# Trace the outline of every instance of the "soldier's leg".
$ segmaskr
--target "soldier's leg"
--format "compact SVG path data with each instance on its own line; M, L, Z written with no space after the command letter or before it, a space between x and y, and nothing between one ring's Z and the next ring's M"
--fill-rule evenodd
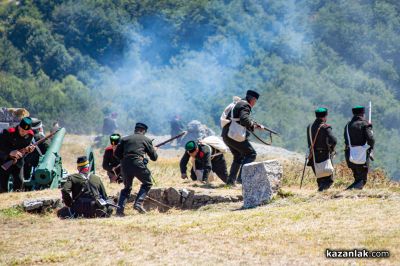
M246 164L254 162L256 159L257 154L255 150L248 140L244 140L246 141L240 143L240 149L242 153L243 158L238 178L238 182L241 183L242 181L241 177L242 169L243 165Z
M354 179L353 183L348 187L347 188L346 190L349 190L354 189L358 181L359 171L359 167L353 164L349 164L352 166L350 168L352 171Z
M233 161L231 165L227 183L232 185L235 184L237 177L238 173L240 169L243 158L241 152L236 148L236 144L237 142L229 138L225 138L223 139L225 143L229 148L233 156Z
M333 183L332 175L327 177L317 178L318 190L319 191L323 191L329 189Z
M14 165L14 166L11 167L11 173L13 180L13 190L14 192L18 191L22 191L23 187L23 168L20 168Z
M137 177L141 182L142 183L139 191L135 200L134 207L134 209L138 211L140 213L146 213L146 211L143 207L143 203L148 193L152 186L151 173L147 168L146 168L139 171L138 172Z
M368 169L369 168L364 165L360 165L355 168L355 176L354 174L355 179L353 188L356 189L363 189L367 181Z
M128 177L124 177L124 188L121 190L118 202L119 209L118 207L117 213L118 215L122 215L124 212L125 201L127 200L130 195L132 188L133 178L135 177L130 176Z
M3 193L8 192L8 183L9 175L10 175L9 171L4 171L0 166L0 193Z
M228 178L227 167L225 159L223 154L216 156L212 159L212 171L225 183L229 182L228 181Z

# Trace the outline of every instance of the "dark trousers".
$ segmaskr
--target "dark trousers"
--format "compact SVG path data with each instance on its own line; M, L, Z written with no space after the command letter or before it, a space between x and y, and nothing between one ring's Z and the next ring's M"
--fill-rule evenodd
M229 148L233 155L233 160L230 171L228 183L233 183L237 180L241 184L241 171L244 164L250 163L255 161L257 154L255 150L247 139L242 142L238 142L226 136L222 136L225 143ZM239 176L238 174L239 171Z
M330 188L334 181L333 180L333 175L332 175L325 177L317 178L318 191L321 191L319 192L326 190ZM314 165L315 164L311 163L312 170L313 170L315 176L315 170Z
M367 165L355 165L353 164L351 168L354 178L354 182L346 189L362 189L365 185L367 183L368 167Z
M212 167L212 171L225 183L227 183L228 179L228 175L226 162L223 154L222 154L215 156L211 161ZM191 178L193 181L197 180L197 178L193 168L191 170ZM202 169L197 169L200 170Z
M124 164L122 164L122 171L124 182L124 187L121 191L118 203L119 208L118 212L123 212L125 203L125 200L129 198L132 189L133 179L136 177L142 184L135 200L135 204L142 204L148 192L152 186L151 173L147 167L142 163L136 165L131 165L127 167L129 169L125 169Z
M21 190L23 187L23 183L21 173L21 168L15 165L13 165L9 170L5 171L0 166L0 193L8 192L8 183L9 177L11 174L13 181L13 191Z

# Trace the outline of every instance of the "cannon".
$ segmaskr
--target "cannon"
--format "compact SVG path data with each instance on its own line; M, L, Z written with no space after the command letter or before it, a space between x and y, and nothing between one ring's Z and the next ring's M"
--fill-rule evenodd
M34 170L29 180L24 180L24 184L25 188L31 188L32 190L48 188L58 188L61 184L66 173L62 166L62 159L59 153L62 145L66 130L62 127L54 136L51 141L50 145L44 155L40 156L38 165Z

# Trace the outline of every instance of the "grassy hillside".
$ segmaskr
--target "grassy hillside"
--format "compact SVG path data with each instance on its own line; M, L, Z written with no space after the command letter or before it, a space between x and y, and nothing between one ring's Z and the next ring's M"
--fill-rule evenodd
M298 190L300 163L284 163L283 189L268 205L253 209L240 211L241 203L220 204L204 206L198 210L171 210L166 213L151 212L146 215L139 215L128 206L126 210L127 216L123 218L96 219L60 220L52 212L43 215L27 214L12 206L28 198L35 198L47 196L54 197L60 196L59 190L48 190L32 192L1 194L0 199L0 253L0 264L9 265L36 265L40 264L63 265L134 265L139 264L164 265L251 265L288 265L341 265L345 264L368 265L396 265L399 261L400 233L398 222L400 218L400 189L398 184L391 183L379 173L372 174L366 190L343 192L351 180L347 172L339 167L335 187L327 192L316 193L316 184L308 177L302 190ZM179 157L163 158L157 163L149 164L160 187L174 186L195 189L198 184L180 179L177 167ZM325 248L338 249L365 248L369 250L389 250L392 256L387 259L361 259L329 260L325 258ZM84 144L89 143L88 138L80 138L80 145L73 142L67 137L62 153L66 167L72 172L74 167L74 157L84 151ZM102 178L110 195L115 195L121 189L121 185L108 183L105 173L99 169L99 163L97 169ZM210 188L224 195L229 193L229 189L221 186L217 180ZM97 149L96 154L98 163L100 153ZM136 181L134 190L139 189Z
M373 102L373 121L377 142L375 167L382 167L393 177L400 178L398 153L400 140L400 75L399 6L395 0L369 1L288 0L272 1L247 0L217 1L186 1L176 0L154 1L121 0L115 1L38 1L2 1L0 5L0 77L0 106L23 106L50 125L56 119L71 132L84 133L99 131L104 113L111 110L119 112L120 132L132 131L134 122L145 121L156 134L167 134L171 117L178 113L187 121L199 119L219 132L218 121L220 113L234 95L243 96L246 89L256 89L262 96L254 112L255 119L283 133L276 144L292 150L305 151L305 127L313 120L313 110L320 105L330 109L329 121L339 139L338 151L343 149L343 128L351 116L351 107L355 105L367 105L369 101Z

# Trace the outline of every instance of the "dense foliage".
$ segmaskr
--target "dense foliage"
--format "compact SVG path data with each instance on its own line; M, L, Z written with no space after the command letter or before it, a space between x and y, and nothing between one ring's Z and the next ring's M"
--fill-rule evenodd
M146 121L154 133L168 133L168 119L179 112L185 120L199 119L217 130L220 111L230 102L232 95L242 95L247 88L257 89L262 95L253 115L260 121L283 133L277 144L293 150L305 151L305 128L313 119L313 110L320 105L330 109L330 121L340 142L337 150L342 154L344 126L351 116L351 106L360 104L365 105L371 100L374 106L373 120L377 141L375 166L383 166L393 176L400 177L399 164L400 130L400 6L396 0L281 0L236 0L197 1L169 0L156 1L144 0L66 1L33 0L29 1L2 1L0 7L0 106L25 107L34 115L41 118L47 123L57 119L72 132L82 133L100 130L103 116L102 109L118 110L121 130L131 130L134 121Z

